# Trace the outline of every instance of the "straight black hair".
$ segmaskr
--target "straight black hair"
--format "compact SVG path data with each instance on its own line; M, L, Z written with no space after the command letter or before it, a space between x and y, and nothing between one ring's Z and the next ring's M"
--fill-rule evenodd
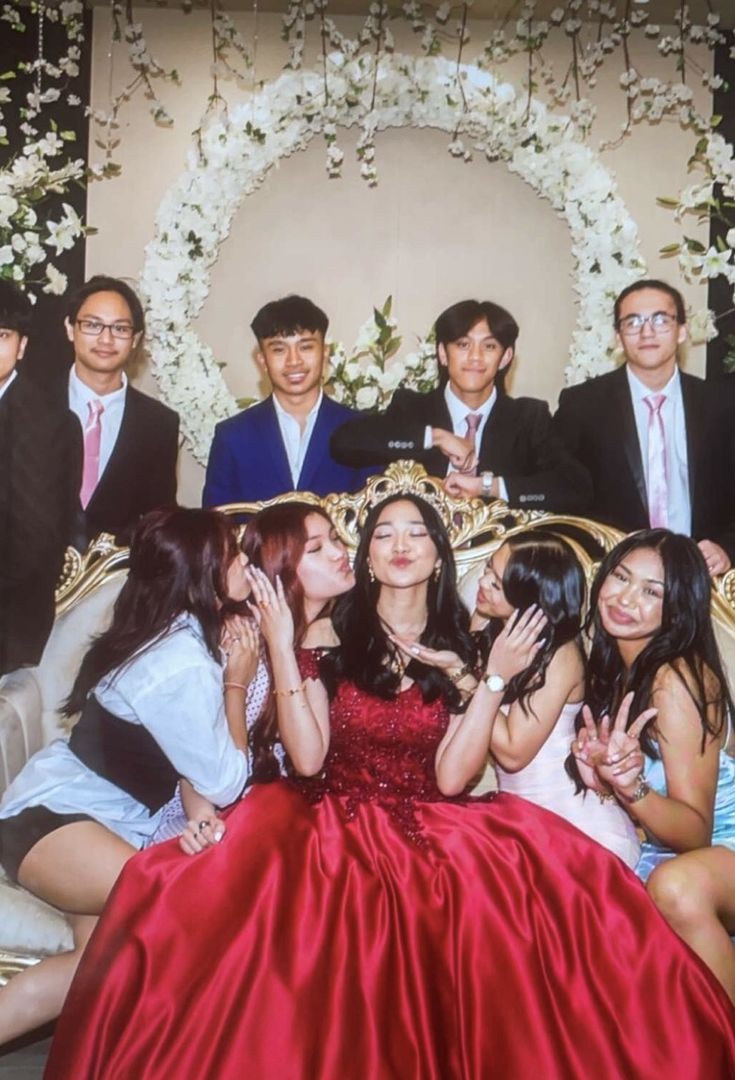
M296 295L290 295L284 298L267 303L256 314L251 324L252 331L259 342L275 336L289 336L305 331L326 334L329 323L327 315L309 299Z
M27 295L13 282L0 278L0 328L17 332L22 336L27 336L31 325L32 305Z
M455 564L447 531L438 513L427 501L413 494L394 494L372 508L362 529L354 565L356 583L352 591L336 601L332 619L341 646L322 660L323 677L330 695L334 694L338 678L350 680L363 690L385 699L395 698L399 691L401 680L400 666L393 662L400 659L397 648L389 639L376 610L381 584L371 579L369 571L369 547L380 516L385 507L398 501L408 501L415 505L437 550L439 573L428 582L428 620L419 643L435 649L452 649L466 663L474 667L476 659L476 646L469 632L469 614L457 593ZM425 703L443 696L450 710L459 711L464 707L460 693L448 677L436 668L411 659L404 672L419 685Z

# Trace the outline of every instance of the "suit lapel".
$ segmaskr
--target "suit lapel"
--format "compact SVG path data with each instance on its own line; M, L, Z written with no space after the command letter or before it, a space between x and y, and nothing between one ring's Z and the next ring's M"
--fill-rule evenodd
M294 488L294 484L291 474L289 463L275 408L272 393L263 403L261 419L262 425L259 434L260 445L257 449L258 457L262 452L268 459L267 471L272 474L280 490L290 493Z
M417 417L424 425L443 429L452 432L453 427L451 418L444 394L444 385L428 393L425 400L425 408L421 417ZM431 449L424 452L425 456L422 459L428 475L442 477L446 475L448 470L448 460L439 449Z
M486 462L495 471L501 472L508 467L508 462L515 439L515 433L513 401L503 393L499 392L484 428L481 440L479 457L481 462Z
M332 404L324 393L316 418L298 480L298 490L312 491L311 485L315 475L319 470L325 458L329 458L329 442L333 426L329 423Z
M620 428L614 434L620 441L640 499L644 510L644 517L648 519L648 500L640 446L630 390L628 383L625 364L615 374L615 379L611 380L613 405L609 415L613 424L618 423Z
M697 493L702 491L707 478L697 475L697 467L702 458L703 442L705 423L703 396L701 392L702 386L698 379L680 372L681 387L684 411L686 433L688 482L693 522L695 511L695 500Z

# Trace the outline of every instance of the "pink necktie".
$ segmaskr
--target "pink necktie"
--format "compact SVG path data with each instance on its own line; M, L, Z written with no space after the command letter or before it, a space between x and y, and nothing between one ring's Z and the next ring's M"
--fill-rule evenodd
M474 446L476 434L482 419L481 414L472 413L468 413L465 418L466 428L466 437ZM467 471L472 474L476 475L478 470L477 463L473 468Z
M648 435L648 449L647 462L648 466L647 481L650 527L655 528L668 527L668 494L666 445L664 424L661 410L667 396L663 394L652 394L643 398L649 410Z
M103 403L96 398L88 403L88 413L87 424L84 430L84 458L82 483L80 493L80 500L83 508L86 508L98 483L101 434L101 426L100 417L104 410Z

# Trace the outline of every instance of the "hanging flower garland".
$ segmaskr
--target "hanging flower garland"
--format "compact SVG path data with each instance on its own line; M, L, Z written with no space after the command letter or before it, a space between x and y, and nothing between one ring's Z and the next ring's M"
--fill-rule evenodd
M337 127L361 126L365 146L375 131L396 127L436 128L455 136L449 151L464 157L472 150L492 161L504 161L564 218L570 230L578 318L566 373L567 382L577 382L609 369L613 342L609 315L615 295L645 270L638 246L637 228L617 193L615 181L588 146L570 118L554 114L475 66L458 66L442 57L383 56L377 72L369 56L346 57L340 53L328 56L326 84L323 69L283 73L247 103L214 120L199 135L197 147L190 152L187 170L167 192L157 213L155 238L148 246L140 283L148 311L148 346L162 398L180 412L185 435L197 460L205 462L215 424L238 409L211 349L200 340L190 325L202 308L210 287L210 272L242 199L256 190L279 160L306 147L316 134L332 137ZM461 112L462 142L455 137Z

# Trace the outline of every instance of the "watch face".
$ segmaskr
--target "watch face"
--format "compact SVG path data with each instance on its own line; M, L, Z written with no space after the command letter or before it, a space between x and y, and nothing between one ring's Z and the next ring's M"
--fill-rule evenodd
M486 676L485 681L488 688L491 692L500 692L506 689L506 685L504 679L499 674L490 674Z

